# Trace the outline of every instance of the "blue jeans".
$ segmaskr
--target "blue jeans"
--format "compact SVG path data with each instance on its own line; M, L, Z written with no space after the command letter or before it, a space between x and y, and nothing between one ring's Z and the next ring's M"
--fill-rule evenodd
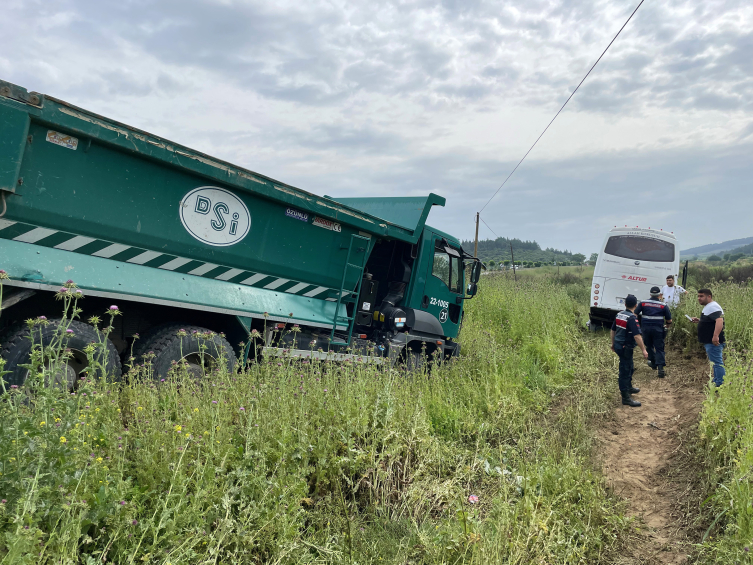
M723 383L726 372L724 367L723 356L723 350L727 343L720 343L719 345L709 344L703 344L706 350L709 360L713 365L713 381L717 387L722 385Z

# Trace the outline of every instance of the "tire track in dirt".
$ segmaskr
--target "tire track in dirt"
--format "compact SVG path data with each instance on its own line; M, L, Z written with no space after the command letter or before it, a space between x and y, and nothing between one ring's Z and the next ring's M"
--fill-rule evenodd
M626 513L642 520L644 532L640 539L632 542L616 564L688 564L689 549L688 544L687 517L682 510L687 506L687 477L677 469L687 463L687 451L683 443L695 428L704 398L707 363L701 359L684 359L679 352L668 354L668 378L658 379L655 372L647 367L639 351L636 351L634 385L642 390L634 396L643 403L641 407L631 408L620 403L615 369L615 392L616 406L613 416L599 432L603 470L615 494L627 502Z

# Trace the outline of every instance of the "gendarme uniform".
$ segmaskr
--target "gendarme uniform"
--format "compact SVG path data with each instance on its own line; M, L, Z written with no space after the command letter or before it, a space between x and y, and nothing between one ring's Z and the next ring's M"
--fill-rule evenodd
M614 343L614 349L619 358L619 373L618 380L619 388L623 398L629 397L633 389L632 382L632 376L634 371L633 356L633 351L636 343L634 337L642 334L637 317L632 311L625 310L617 314L611 329L615 332Z
M641 316L641 326L644 343L648 353L648 364L653 369L658 369L658 378L665 378L664 368L666 364L664 347L665 343L665 333L664 324L672 319L669 307L658 299L659 287L652 287L651 292L651 299L640 301L634 313Z

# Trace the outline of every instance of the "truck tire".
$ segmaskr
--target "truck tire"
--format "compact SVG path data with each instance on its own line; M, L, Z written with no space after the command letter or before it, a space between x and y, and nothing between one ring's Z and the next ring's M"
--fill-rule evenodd
M145 334L142 341L134 347L134 355L138 363L144 362L144 356L149 353L155 355L151 361L155 378L166 378L173 363L185 359L188 365L189 373L195 378L201 378L203 374L201 363L201 353L200 344L202 340L206 348L203 353L205 370L210 370L224 356L228 371L233 371L237 363L237 359L232 347L225 338L205 328L196 326L176 324L172 323L156 327ZM183 337L177 335L182 329L187 335ZM207 336L200 339L197 334Z
M29 363L32 346L30 329L26 324L18 323L8 328L0 338L0 356L6 361L5 370L10 372L3 377L9 385L23 386L30 370L20 366ZM71 351L72 357L68 360L63 374L55 375L54 383L61 385L65 382L68 389L73 389L82 373L88 366L88 361L83 349L93 342L99 342L101 338L91 325L77 321L71 321L68 327L74 332L68 338L67 346ZM110 340L106 338L106 359L104 363L106 370L106 375L115 381L119 381L122 373L121 362L115 347ZM47 326L35 328L35 341L40 339L45 347L51 345L61 320L50 320ZM101 370L94 378L102 378Z
M406 370L411 373L423 371L427 364L427 358L421 350L414 350L407 346L404 351L404 356L403 360Z

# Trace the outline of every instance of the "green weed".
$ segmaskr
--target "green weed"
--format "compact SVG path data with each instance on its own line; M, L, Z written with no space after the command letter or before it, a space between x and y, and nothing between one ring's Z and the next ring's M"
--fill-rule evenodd
M165 382L154 382L148 361L132 367L123 384L86 376L71 391L44 378L54 369L37 359L35 388L4 389L0 406L0 563L158 563L185 564L212 563L597 563L606 561L630 527L603 479L591 469L592 419L605 411L615 387L611 356L603 339L584 332L580 319L588 305L573 301L567 287L545 278L527 278L515 284L508 276L486 277L479 295L467 303L462 358L417 374L361 362L335 363L268 357L232 373L215 368L198 383L178 364ZM75 301L67 303L66 320L76 316Z
M699 547L701 563L753 563L753 506L752 472L753 468L753 342L753 288L747 283L721 282L710 285L715 298L725 311L725 332L728 344L724 354L727 372L724 385L718 389L709 384L699 426L699 450L704 461L705 473L704 479L708 494L703 506L711 509L712 522ZM696 338L696 326L688 321L684 315L700 316L701 307L696 303L695 289L692 289L675 312L676 326L673 330L673 339L689 351L706 356Z

